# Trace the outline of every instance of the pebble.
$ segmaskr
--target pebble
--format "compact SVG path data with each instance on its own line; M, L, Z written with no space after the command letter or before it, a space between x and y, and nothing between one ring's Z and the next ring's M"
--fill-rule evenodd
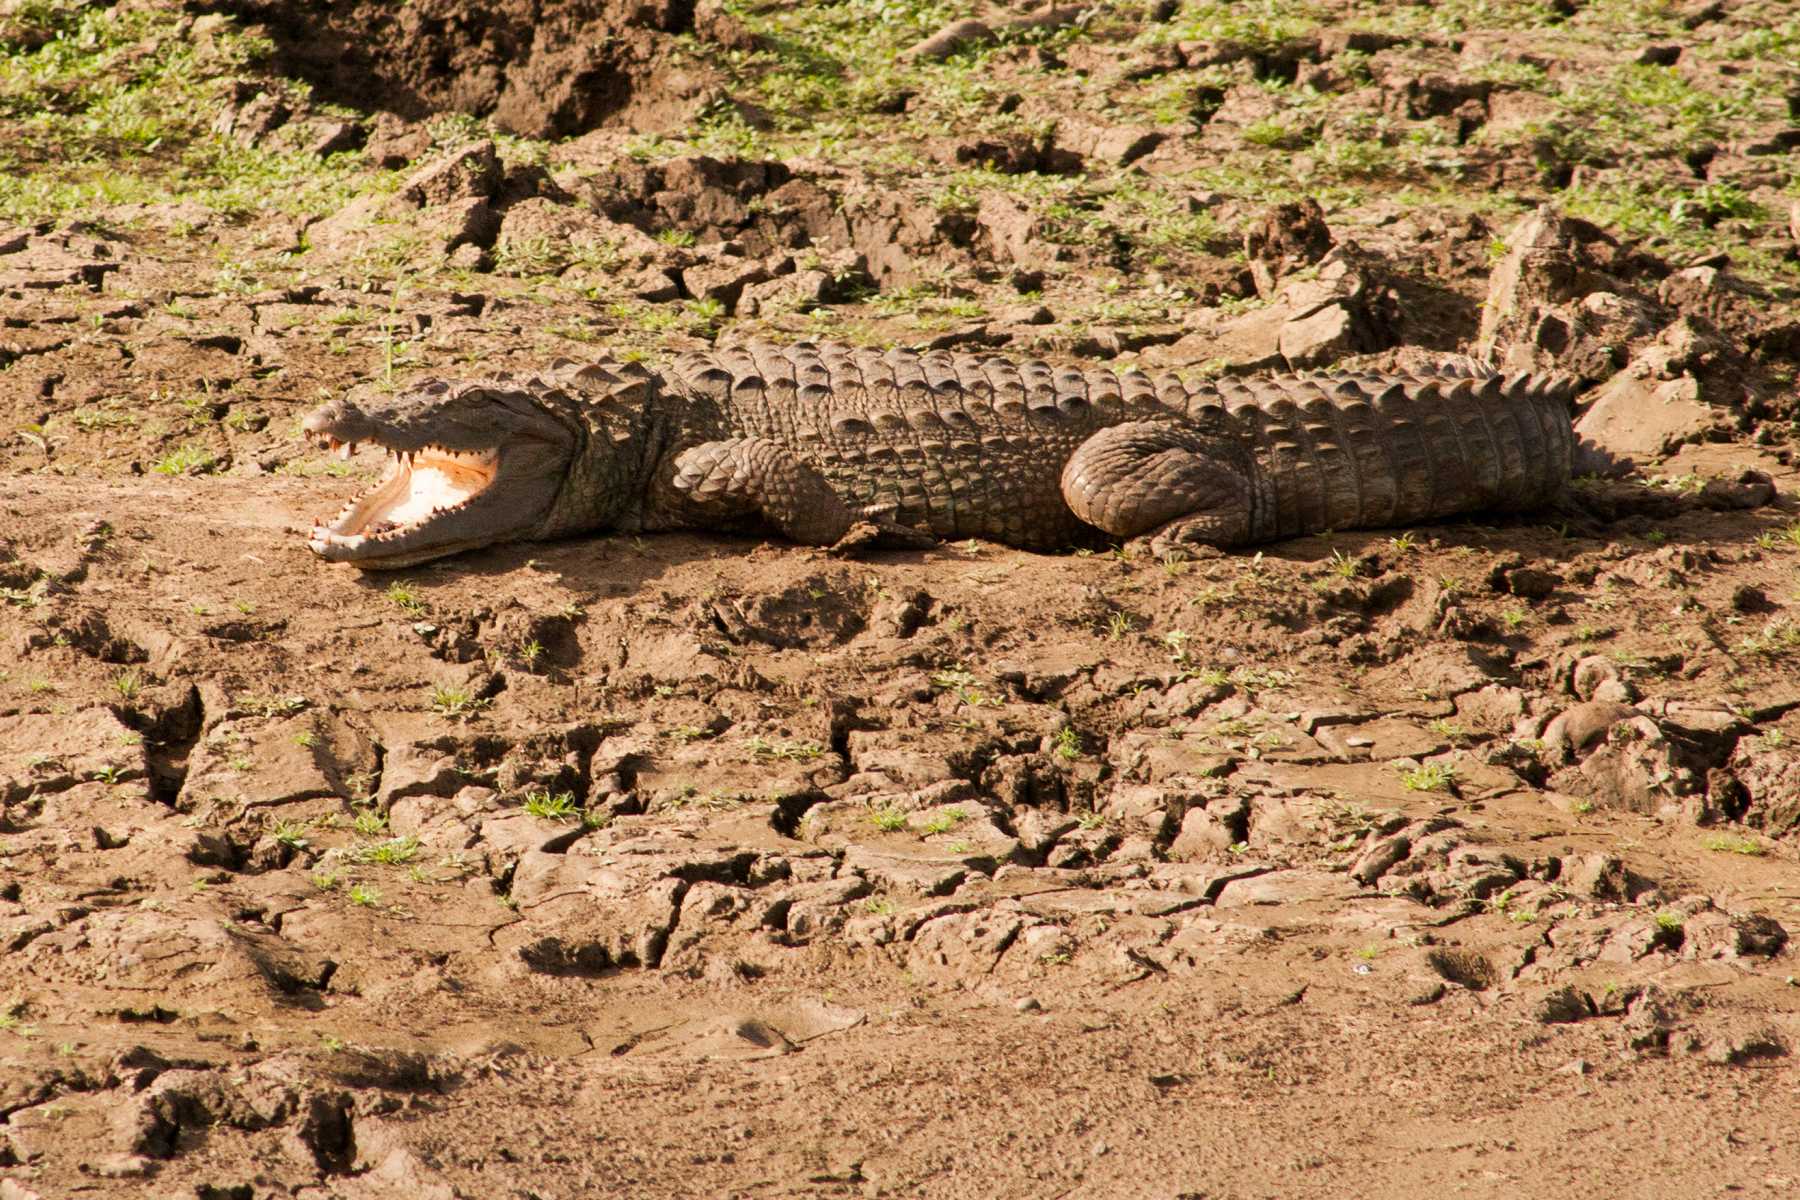
M1042 1011L1042 1004L1035 997L1024 997L1015 1002L1014 1006L1016 1011L1022 1014Z

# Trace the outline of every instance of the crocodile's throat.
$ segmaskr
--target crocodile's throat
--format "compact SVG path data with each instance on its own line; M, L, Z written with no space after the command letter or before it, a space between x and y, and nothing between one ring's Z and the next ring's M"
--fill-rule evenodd
M308 544L320 554L380 549L402 550L411 542L430 542L434 524L447 522L463 512L494 484L500 473L501 458L498 450L458 451L429 444L415 451L382 445L388 460L383 476L372 488L350 501L334 519L314 524ZM327 447L348 461L360 446L327 434L322 437Z

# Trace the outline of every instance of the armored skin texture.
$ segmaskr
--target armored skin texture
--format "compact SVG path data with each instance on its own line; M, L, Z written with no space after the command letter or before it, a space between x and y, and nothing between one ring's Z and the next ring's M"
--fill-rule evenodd
M1567 376L1495 374L1462 360L1419 371L1184 380L1178 373L1084 369L998 356L805 344L758 345L685 355L660 373L630 362L556 363L538 375L427 383L393 396L328 404L306 419L307 432L348 457L361 443L382 447L390 458L382 481L311 531L309 546L322 557L370 569L401 567L488 544L610 530L772 530L813 545L981 538L1044 551L1110 538L1148 537L1156 549L1193 545L1229 547L1338 529L1408 525L1457 514L1522 511L1556 502L1569 482L1573 447Z

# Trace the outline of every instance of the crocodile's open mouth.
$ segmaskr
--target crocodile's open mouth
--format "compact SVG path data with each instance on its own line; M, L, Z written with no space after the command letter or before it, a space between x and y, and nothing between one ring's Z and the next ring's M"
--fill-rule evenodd
M499 451L458 451L429 444L415 451L385 448L388 459L383 477L371 488L350 502L333 520L315 522L308 545L317 552L332 558L388 546L399 549L432 523L461 512L493 485L501 469ZM346 461L356 453L360 443L344 441L328 434L321 438L327 448Z
M329 520L315 520L308 534L308 547L322 558L370 570L403 567L494 543L542 536L578 445L579 430L538 401L536 392L503 379L452 382L433 380L395 395L337 399L312 412L302 423L305 436L347 460L363 445L384 451L388 459L382 477Z

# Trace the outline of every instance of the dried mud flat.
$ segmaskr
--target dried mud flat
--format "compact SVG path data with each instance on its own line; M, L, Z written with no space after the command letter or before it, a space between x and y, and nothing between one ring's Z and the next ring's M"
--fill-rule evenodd
M0 4L0 1069L0 1196L1303 1196L1788 1194L1800 1183L1793 1133L1800 885L1800 465L1796 465L1798 28L1780 5L1155 5L1009 11L846 3L832 6L344 5ZM298 532L371 473L306 446L296 422L322 395L612 351L647 358L750 334L1097 357L1218 372L1388 362L1453 350L1584 377L1583 435L1641 468L1542 518L1349 533L1182 561L1118 552L1044 557L976 543L848 560L771 541L681 536L509 546L383 577L318 564ZM328 71L335 39L388 17L355 90ZM587 81L527 113L545 78Z

